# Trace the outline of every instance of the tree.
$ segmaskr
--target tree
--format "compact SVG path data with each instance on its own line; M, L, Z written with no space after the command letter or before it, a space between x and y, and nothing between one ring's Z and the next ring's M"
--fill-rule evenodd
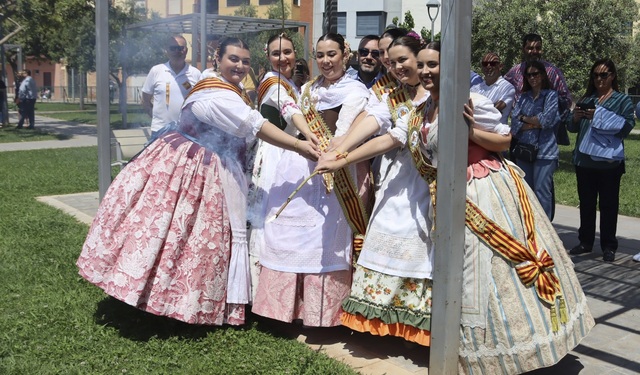
M242 4L239 8L234 11L234 16L245 17L249 17L256 18L258 14L258 10L256 6L255 5L247 4Z
M415 26L415 22L412 15L410 11L406 11L404 17L404 22L399 22L399 20L397 16L392 19L392 23L396 25L397 27L402 28L403 28L409 31L413 30Z
M478 0L473 10L472 39L472 63L475 69L480 69L479 64L483 55L491 51L498 53L507 69L521 61L521 36L534 31L543 37L543 58L557 65L563 72L575 100L584 93L588 72L595 59L609 57L615 62L618 69L621 89L631 86L639 79L638 68L633 66L640 60L638 41L634 43L630 25L638 19L638 4L633 0L573 0L551 1L507 0Z
M63 61L70 67L84 73L95 71L95 8L93 0L10 0L0 7L0 18L7 36L0 37L1 41L22 45L25 56L42 60ZM133 0L109 7L109 43L110 75L116 82L120 83L119 73L121 68L125 68L131 73L146 71L151 66L164 59L161 48L168 33L153 33L137 31L127 32L126 27L146 19L147 15L135 8ZM15 73L17 69L17 57L14 51L7 54L8 61ZM85 75L79 74L81 81Z

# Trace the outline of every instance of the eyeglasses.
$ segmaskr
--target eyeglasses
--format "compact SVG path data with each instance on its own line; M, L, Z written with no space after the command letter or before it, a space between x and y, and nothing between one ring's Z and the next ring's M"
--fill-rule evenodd
M168 49L169 51L174 52L182 52L187 47L181 46L169 46Z
M593 77L595 78L606 79L613 73L611 72L602 72L600 73L593 73Z
M487 67L489 66L494 67L498 66L501 63L498 61L483 61L482 64L482 66Z
M539 76L542 73L538 71L534 72L531 72L525 73L525 75L527 78L531 78Z
M367 57L370 53L372 57L376 59L379 58L380 54L379 50L370 50L366 48L359 48L358 51L359 56L362 57Z

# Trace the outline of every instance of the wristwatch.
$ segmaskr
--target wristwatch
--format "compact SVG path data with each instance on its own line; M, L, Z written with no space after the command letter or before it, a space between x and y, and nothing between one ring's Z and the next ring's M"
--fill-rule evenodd
M524 122L524 117L525 117L524 115L520 115L518 118L520 122Z

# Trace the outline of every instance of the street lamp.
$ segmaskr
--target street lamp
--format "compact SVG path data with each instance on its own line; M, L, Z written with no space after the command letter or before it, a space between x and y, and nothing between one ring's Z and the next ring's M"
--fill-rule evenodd
M441 5L439 0L428 0L426 4L429 20L430 18L431 24L431 41L435 40L434 39L434 23L439 13L439 10ZM431 15L432 10L436 11L435 12L435 15Z

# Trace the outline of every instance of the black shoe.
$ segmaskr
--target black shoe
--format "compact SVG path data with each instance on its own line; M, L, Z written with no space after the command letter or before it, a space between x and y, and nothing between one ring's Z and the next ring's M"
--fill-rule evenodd
M583 244L579 244L571 249L569 252L572 255L577 255L581 254L588 253L592 252L593 249L592 246L587 246Z
M607 262L611 262L615 261L615 251L611 250L612 249L606 249L604 250L603 251L603 261Z
M32 130L36 129L32 126L30 126L26 129Z
M16 126L15 130L16 129L23 129L23 126Z

